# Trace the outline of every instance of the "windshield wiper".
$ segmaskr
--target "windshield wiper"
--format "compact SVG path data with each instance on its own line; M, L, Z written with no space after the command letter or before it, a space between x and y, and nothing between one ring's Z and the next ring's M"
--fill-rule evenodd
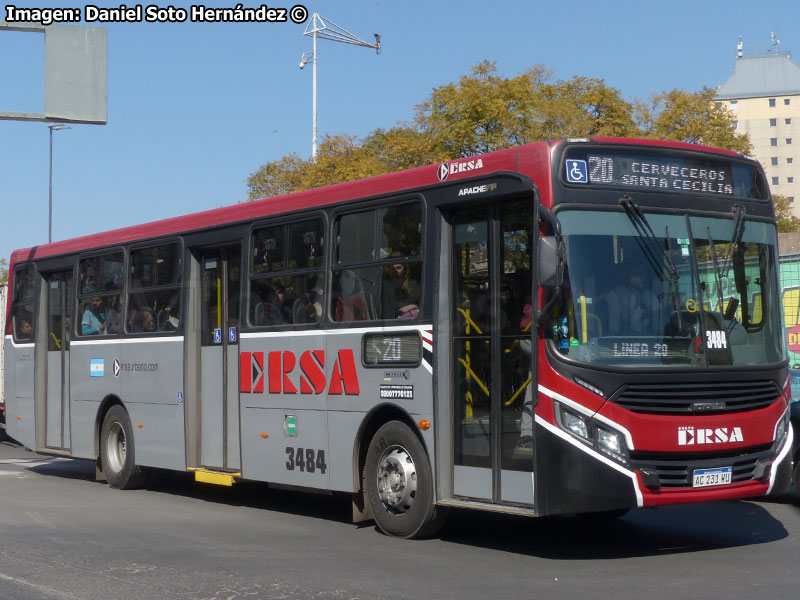
M718 257L715 244L709 227L707 227L707 234L714 270L715 284L717 291L717 296L720 314L722 314L724 307L724 300L722 292L722 286L721 282L722 276L720 272Z
M745 210L742 206L737 204L733 207L734 217L734 229L729 244L728 251L724 260L724 271L720 276L724 278L728 275L732 262L736 244L739 243L743 232L745 219Z
M619 201L638 234L637 240L644 255L656 274L663 282L665 278L674 282L680 278L671 256L659 245L658 239L646 218L636 203L628 196L623 196Z
M694 275L694 279L693 283L698 297L699 307L699 317L700 331L695 333L700 336L700 349L702 349L703 366L708 366L708 350L705 337L705 332L708 331L704 306L703 286L706 285L701 281L696 246L689 215L685 215L686 228L689 238L691 249L690 255L692 259Z
M670 278L670 287L672 294L672 301L676 314L678 330L679 332L683 331L682 316L682 308L680 304L680 293L677 278ZM668 225L665 230L670 262L674 266L674 252L671 242L671 238Z

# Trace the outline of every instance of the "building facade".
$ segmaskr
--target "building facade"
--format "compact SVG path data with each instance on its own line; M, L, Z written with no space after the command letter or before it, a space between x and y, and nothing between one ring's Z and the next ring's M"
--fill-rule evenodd
M748 135L753 148L753 156L759 160L764 168L773 193L789 198L794 215L800 217L800 67L792 59L788 52L781 52L778 47L779 42L773 37L773 46L768 50L752 52L752 56L745 56L740 38L734 72L718 90L716 98L734 114L738 132Z

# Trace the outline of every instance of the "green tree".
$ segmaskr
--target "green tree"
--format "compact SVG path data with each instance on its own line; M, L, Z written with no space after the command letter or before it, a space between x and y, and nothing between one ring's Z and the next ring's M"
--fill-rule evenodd
M263 165L255 172L250 175L247 180L248 191L248 197L250 201L263 197L268 197L281 195L305 189L302 185L304 167L306 162L294 153L277 160Z
M444 153L435 149L428 136L408 126L399 126L389 130L376 130L364 139L346 135L324 136L319 146L316 160L305 160L293 154L262 166L247 179L249 200L279 195L372 176L404 169L412 168L438 162L447 158Z
M577 76L568 80L540 86L538 97L535 102L541 121L537 140L598 136L626 137L636 135L637 129L632 117L633 106L622 98L620 92L614 88L607 86L603 80Z
M538 124L535 113L536 92L549 76L549 72L540 64L515 77L505 78L498 75L495 62L483 61L471 69L470 74L461 77L458 84L448 84L434 88L428 100L417 106L415 121L418 128L433 139L434 144L451 158L462 157L488 152L528 142L539 138L542 133L535 130Z
M634 118L643 137L673 140L718 147L749 154L752 150L748 136L736 133L733 115L720 104L714 102L715 90L705 86L700 92L691 93L679 89L652 95L649 102L637 100L634 112Z
M387 130L379 129L373 132L363 140L362 147L369 154L377 158L384 172L391 172L418 167L441 162L450 158L444 149L437 146L431 136L407 124Z
M463 76L457 84L449 84L435 88L429 99L416 107L416 122L420 130L431 135L436 146L450 157L463 157L510 147L533 141L571 137L632 135L636 130L632 115L633 106L622 99L619 91L606 85L603 80L583 77L549 83L550 73L544 66L538 65L515 77L503 78L497 74L495 63L484 61L471 69L470 75Z
M7 284L8 280L8 274L9 274L7 266L8 264L6 259L0 258L0 285Z
M784 233L800 231L800 218L794 216L788 197L777 195L773 195L773 200L778 232Z
M427 100L416 106L413 123L373 131L363 139L343 134L323 137L316 160L306 160L292 154L262 166L247 179L249 199L272 196L493 151L535 141L564 138L598 136L659 138L721 147L747 154L751 149L748 137L736 133L732 114L713 100L715 91L707 87L696 93L675 90L654 95L647 101L637 99L632 103L624 100L619 90L609 86L601 79L576 76L568 80L550 81L552 75L544 65L537 65L510 79L498 74L495 62L484 61L472 67L459 81L434 88Z

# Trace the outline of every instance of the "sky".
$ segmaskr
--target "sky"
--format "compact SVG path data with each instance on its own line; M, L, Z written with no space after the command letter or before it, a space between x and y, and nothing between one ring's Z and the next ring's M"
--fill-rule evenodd
M100 125L77 124L53 134L53 241L247 201L247 177L262 165L291 153L309 158L312 138L312 68L298 69L301 54L312 49L312 39L303 35L307 23L186 23L81 23L108 28L108 124ZM771 32L777 31L781 50L800 54L800 4L797 0L716 2L673 0L668 2L614 1L436 0L278 0L269 7L291 9L296 1L370 43L381 33L381 55L371 49L323 40L317 42L318 134L364 135L411 119L416 105L425 101L435 87L455 82L481 60L494 61L501 76L514 76L537 64L547 65L556 80L584 76L602 79L629 100L673 89L693 91L723 84L733 72L737 41L741 34L746 52L769 48ZM0 258L8 258L12 250L48 242L49 124L0 120ZM0 30L0 111L43 113L44 35ZM18 8L80 8L82 16L91 0L57 2L10 2ZM236 7L236 2L207 2L205 7ZM0 20L6 20L8 0L1 0ZM95 3L95 7L119 7L120 3ZM246 7L261 6L259 2L244 1ZM171 6L188 8L189 4L173 2ZM169 2L151 3L166 8Z

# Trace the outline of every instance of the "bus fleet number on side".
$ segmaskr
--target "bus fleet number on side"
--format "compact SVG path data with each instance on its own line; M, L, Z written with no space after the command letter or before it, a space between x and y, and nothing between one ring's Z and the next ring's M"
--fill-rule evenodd
M286 468L291 471L298 469L302 472L314 473L316 471L324 475L327 469L327 465L325 459L325 451L322 449L317 450L300 448L286 447L285 451L288 459L286 462Z

